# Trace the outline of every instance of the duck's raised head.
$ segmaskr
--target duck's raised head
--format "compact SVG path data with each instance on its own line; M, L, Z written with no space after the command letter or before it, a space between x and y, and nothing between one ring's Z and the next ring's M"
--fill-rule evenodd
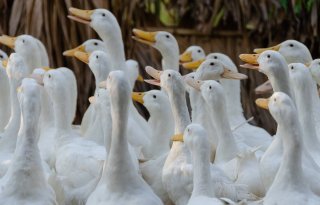
M89 53L92 53L94 51L99 50L107 52L106 51L106 47L103 41L96 39L89 39L80 45L72 49L67 50L63 52L64 57L65 56L69 56L72 57L76 54L74 53L78 51Z
M109 92L111 97L111 101L114 102L121 103L125 102L129 102L130 94L130 88L129 84L128 79L123 71L116 70L118 71L113 71L109 73L109 75L107 79L106 87Z
M51 70L47 71L43 77L43 81L44 87L47 92L53 101L64 103L67 99L66 98L68 97L66 93L67 93L64 81L66 80L66 79L62 72L56 69Z
M189 47L180 55L179 59L181 63L185 63L189 62L196 61L203 59L205 59L206 56L204 51L202 47L194 45Z
M133 39L137 40L137 41L151 46L155 48L160 51L160 53L164 56L179 53L179 49L178 44L174 36L170 33L165 31L161 31L149 32L138 29L133 29L133 35L134 33Z
M116 33L121 35L121 32L117 20L113 14L109 11L105 9L84 10L75 8L69 8L70 15L68 16L69 18L78 22L90 25L100 36L109 36L114 34L112 33Z
M312 61L312 57L310 52L308 48L302 43L298 41L294 40L287 40L275 46L267 48L259 48L254 50L255 53L261 53L267 50L272 50L277 51L282 55L283 55L287 62L288 63L309 63Z
M25 116L25 119L31 118L31 116L39 116L40 114L40 106L41 102L40 97L40 87L37 82L33 79L29 78L24 78L22 82L20 87L18 88L19 98L20 105L23 113L23 115L25 115L29 114L29 117Z
M196 73L196 79L207 80L217 80L222 78L231 79L236 79L240 80L243 79L247 79L247 76L245 75L232 70L224 65L221 61L213 59L207 59L201 64Z
M133 87L135 82L137 81L142 82L144 82L144 78L140 75L139 70L139 65L137 61L132 59L128 59L126 62L128 77L129 75L129 80L132 87Z
M276 75L279 70L282 70L282 68L286 68L287 64L284 58L279 52L270 50L266 50L268 51L265 51L260 54L242 54L238 57L247 64L241 65L241 67L250 69L257 70L267 75Z

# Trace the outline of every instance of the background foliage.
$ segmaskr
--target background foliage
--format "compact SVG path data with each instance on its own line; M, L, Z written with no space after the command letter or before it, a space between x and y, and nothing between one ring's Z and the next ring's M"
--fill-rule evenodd
M76 60L62 56L63 51L74 47L91 38L98 38L91 28L72 21L67 18L68 10L70 6L85 9L106 8L113 12L117 18L122 29L127 57L139 60L142 75L146 75L142 69L146 65L160 67L160 61L161 57L155 49L139 44L131 39L132 28L136 27L148 30L166 30L172 32L176 37L179 43L181 52L190 45L194 44L202 46L206 52L221 52L229 55L238 66L239 62L238 55L244 52L251 52L254 47L263 47L275 44L287 39L296 39L306 44L310 49L314 58L319 57L320 51L319 38L319 22L320 4L319 0L231 0L225 1L218 0L88 0L0 0L1 15L0 22L0 33L14 36L26 33L39 38L45 45L49 53L51 66L55 67L66 66L73 70L77 76L79 96L76 123L80 122L81 118L89 103L87 99L92 94L94 89L93 76L87 66ZM260 73L244 70L240 68L240 72L248 74L250 78L242 83L242 100L246 116L254 116L257 124L264 127L272 133L275 129L275 123L267 112L255 107L254 100L258 97L254 93L254 88L267 79ZM135 89L140 90L150 89L149 85L138 83ZM147 115L146 111L140 107L142 113ZM1 48L10 53L11 51L1 46Z

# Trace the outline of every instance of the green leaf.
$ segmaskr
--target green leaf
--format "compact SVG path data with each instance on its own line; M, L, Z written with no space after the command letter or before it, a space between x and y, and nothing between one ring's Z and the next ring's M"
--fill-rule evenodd
M314 2L314 0L308 0L307 3L307 10L309 13L312 9Z
M213 21L213 27L217 27L219 25L220 21L222 18L224 14L224 8L222 8L214 18Z
M286 12L288 8L288 0L280 0L280 4L282 8L283 7L285 10Z

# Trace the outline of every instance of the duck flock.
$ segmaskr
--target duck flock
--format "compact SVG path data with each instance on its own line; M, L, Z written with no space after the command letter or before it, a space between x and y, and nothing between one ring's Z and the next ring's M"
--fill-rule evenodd
M12 36L0 35L0 43L15 50L8 58L4 52L0 52L0 132L0 205L198 205L247 204L282 205L320 205L320 103L317 84L320 84L320 59L313 60L307 47L296 40L287 40L274 47L254 50L255 54L241 54L240 58L244 63L241 67L259 71L268 76L269 82L260 88L260 92L269 90L273 93L270 98L260 98L256 100L257 106L268 110L277 123L277 133L272 137L264 129L250 124L243 114L240 96L240 80L247 79L246 75L239 73L236 66L229 57L221 53L211 53L207 55L200 46L191 46L180 55L178 43L173 35L165 31L151 32L133 29L133 39L156 49L162 54L162 70L148 66L144 68L150 77L145 83L159 86L160 90L132 93L136 80L142 80L137 61L126 60L120 27L114 15L106 9L84 10L70 7L70 19L87 25L96 31L102 40L90 39L78 47L65 51L63 55L77 58L89 66L94 75L96 88L93 96L89 98L90 104L80 125L72 125L76 110L77 85L74 73L66 67L50 68L46 49L39 40L29 35ZM147 122L134 107L133 100L144 105L151 115ZM193 71L183 77L179 72L180 63L186 69ZM187 92L191 107L190 114L187 105Z

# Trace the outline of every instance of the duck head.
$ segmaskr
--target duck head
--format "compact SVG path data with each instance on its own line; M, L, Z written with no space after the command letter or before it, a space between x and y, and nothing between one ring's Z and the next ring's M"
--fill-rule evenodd
M204 50L199 46L194 45L189 47L179 56L180 63L185 63L195 61L197 61L201 59L205 59L206 57Z
M166 108L170 108L170 103L167 96L166 96L164 92L157 90L149 90L151 91L143 92L133 92L132 95L132 99L135 101L140 103L144 105L150 113L158 113L163 112L163 109Z
M63 52L63 55L66 56L72 57L76 54L74 53L78 51L89 53L92 53L94 51L99 50L107 52L106 51L106 47L103 41L96 39L89 39L80 45L75 48L71 49L68 50Z
M201 125L197 124L191 124L186 127L186 128L183 135L183 139L190 151L191 150L199 150L206 151L208 154L209 157L210 149L210 142L206 131Z
M304 64L300 63L292 63L288 65L289 70L290 78L293 83L292 84L296 86L299 86L300 88L304 88L305 84L309 82L306 82L312 80L312 78L309 70Z
M28 69L23 57L17 53L11 53L8 60L7 69L7 74L9 78L9 79L13 79L15 80L20 84L23 78L24 78L29 74Z

